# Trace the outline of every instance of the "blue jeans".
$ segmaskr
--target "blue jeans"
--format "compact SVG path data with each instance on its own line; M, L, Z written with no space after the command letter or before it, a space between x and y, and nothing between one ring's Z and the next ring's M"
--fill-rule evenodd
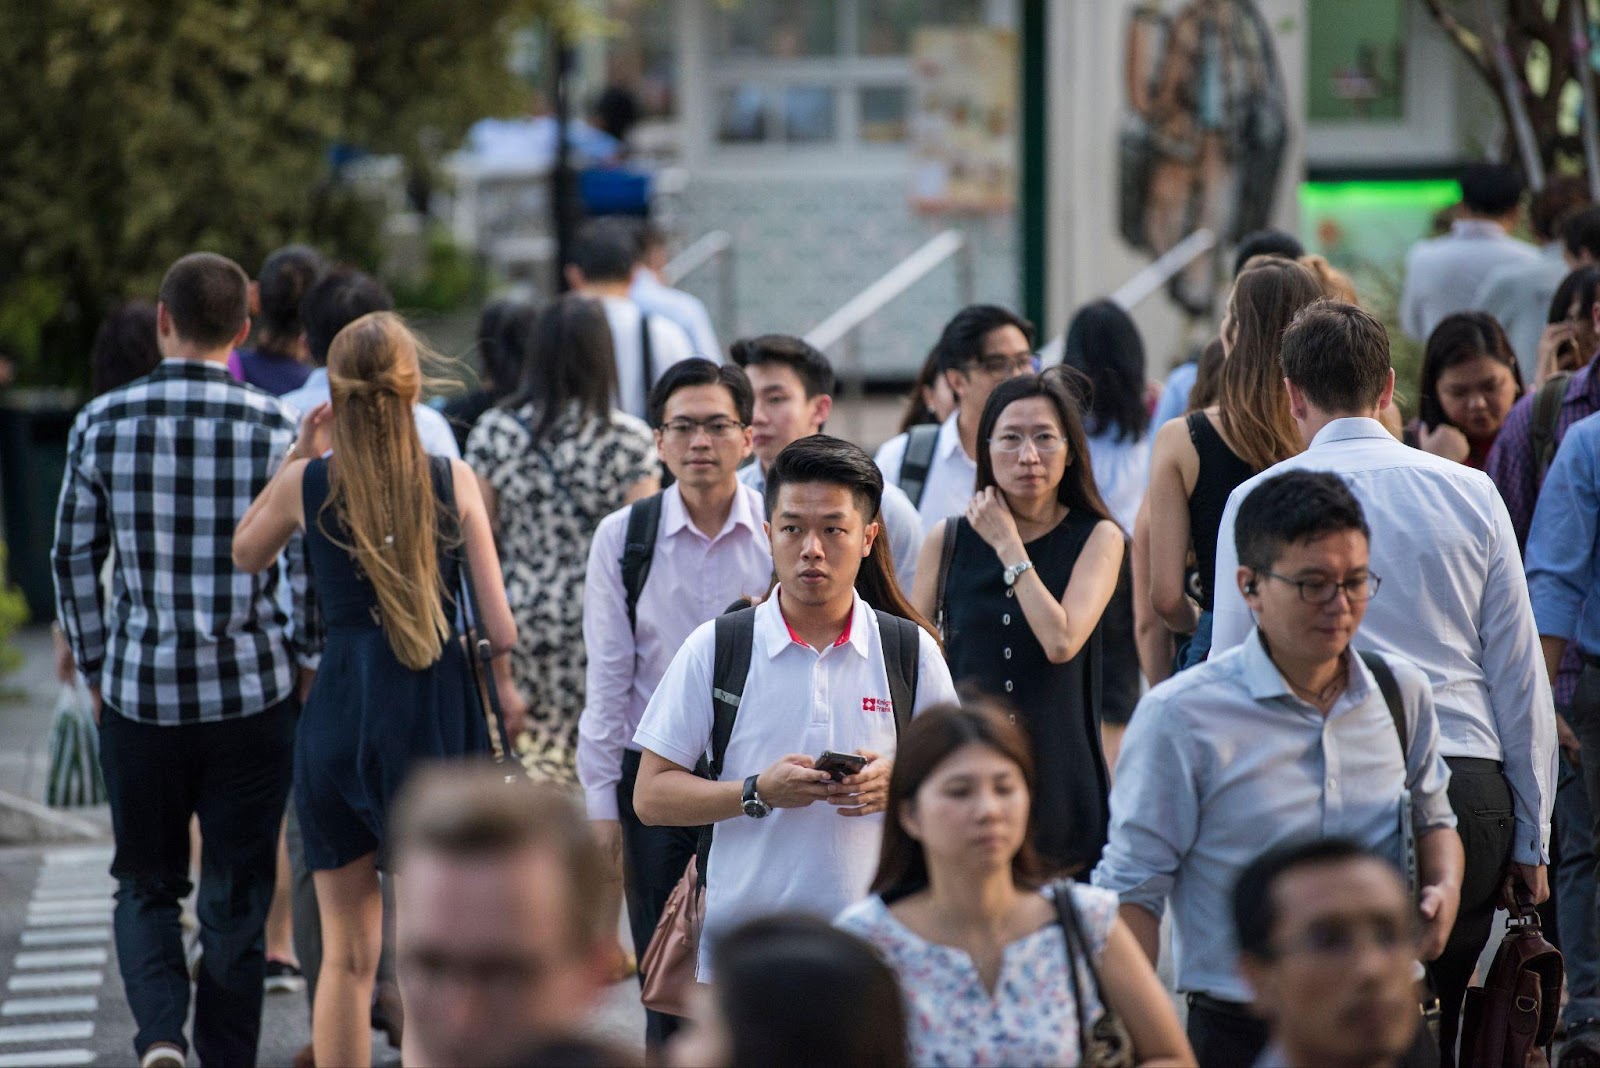
M1563 1013L1571 1026L1586 1020L1600 1020L1600 938L1597 933L1596 893L1591 808L1581 775L1562 754L1558 761L1558 784L1555 800L1554 829L1559 838L1560 861L1554 876L1557 887L1557 904L1561 949L1566 965L1568 1003Z
M1180 672L1204 662L1208 657L1212 641L1213 615L1210 610L1200 612L1195 630L1187 639L1180 638L1174 661L1174 673Z
M118 880L113 926L122 979L137 1031L133 1047L140 1058L156 1042L170 1042L187 1051L184 1029L191 997L180 923L180 902L190 891L189 817L198 816L203 842L197 911L202 962L195 988L194 1048L202 1064L249 1068L256 1062L265 975L264 926L273 891L278 832L290 782L296 710L292 698L257 714L220 722L159 726L133 720L106 706L100 727L101 757L111 809L115 851L110 873Z

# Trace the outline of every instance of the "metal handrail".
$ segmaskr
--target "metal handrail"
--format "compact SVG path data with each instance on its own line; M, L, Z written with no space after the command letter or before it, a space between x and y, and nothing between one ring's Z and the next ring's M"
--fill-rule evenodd
M732 337L736 332L736 319L733 259L734 239L728 231L714 230L703 235L671 259L662 269L663 280L670 286L678 286L683 279L714 262L719 263L718 286L718 330L725 337Z
M858 441L862 436L865 387L865 373L860 350L860 329L871 318L946 261L955 258L958 301L964 306L973 303L975 288L974 248L966 234L958 229L946 229L910 254L806 334L803 339L822 351L843 342L844 350L842 380L858 403L848 406L848 437Z
M1211 229L1201 228L1191 233L1124 282L1108 299L1126 311L1130 311L1158 291L1171 279L1195 261L1215 248L1218 240ZM1041 363L1046 366L1061 362L1064 346L1064 334L1053 339L1040 350Z
M826 349L844 339L874 315L951 257L962 254L958 265L958 284L963 304L970 303L974 287L971 243L961 230L949 229L940 233L912 253L805 335L805 340L819 349Z

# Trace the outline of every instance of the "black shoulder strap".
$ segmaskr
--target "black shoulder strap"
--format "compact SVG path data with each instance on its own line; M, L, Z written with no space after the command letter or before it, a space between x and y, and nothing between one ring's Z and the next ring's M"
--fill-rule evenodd
M637 605L650 571L662 508L662 494L658 493L637 501L630 507L624 549L620 562L630 628L635 631Z
M641 362L643 395L647 406L649 397L656 378L650 324L650 317L641 307L640 322Z
M904 731L910 721L916 700L920 661L920 629L915 623L881 610L875 610L878 622L896 728L897 738Z
M1406 725L1404 707L1397 680L1388 664L1379 654L1369 651L1360 651L1359 656L1375 679L1391 716L1399 739L1403 764L1408 760L1410 749L1409 732Z
M1558 447L1557 430L1562 403L1565 397L1570 372L1558 372L1547 379L1539 388L1534 399L1529 430L1529 442L1534 461L1535 487L1541 486L1549 467L1552 463Z
M942 640L948 642L950 638L950 630L948 622L946 596L947 585L956 546L957 535L961 517L953 516L945 518L944 523L936 591L935 624Z
M898 481L899 486L916 506L920 506L937 443L940 428L940 424L920 424L909 428Z
M713 721L708 754L702 757L695 769L696 774L714 781L718 780L750 668L753 648L755 607L749 607L719 615L714 622L714 659L711 686ZM699 886L704 887L708 876L709 858L715 824L708 824L699 828L696 850Z

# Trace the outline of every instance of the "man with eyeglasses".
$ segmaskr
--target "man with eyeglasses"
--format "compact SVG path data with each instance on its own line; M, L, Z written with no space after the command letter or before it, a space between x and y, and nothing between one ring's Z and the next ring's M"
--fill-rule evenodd
M1386 858L1345 838L1320 838L1269 849L1249 865L1234 886L1232 903L1242 971L1255 995L1254 1008L1269 1024L1271 1036L1267 1051L1256 1061L1257 1068L1286 1068L1303 1065L1391 1068L1423 1057L1432 1041L1420 1025L1414 967L1420 933L1402 876Z
M965 307L946 324L934 349L938 367L957 399L957 409L939 426L914 427L883 444L874 458L887 483L898 486L918 508L925 537L935 524L949 516L962 514L975 489L978 426L989 395L1005 379L1037 373L1033 325L1004 307L984 304Z
M1229 925L1229 892L1240 872L1267 846L1316 837L1342 834L1415 873L1419 956L1429 960L1443 950L1455 919L1463 864L1430 688L1422 671L1395 655L1354 653L1349 644L1381 582L1369 568L1368 530L1361 506L1336 474L1291 470L1260 482L1239 508L1234 582L1257 617L1257 626L1243 643L1152 689L1137 707L1123 744L1111 796L1110 837L1092 881L1119 894L1121 917L1154 963L1159 949L1159 920L1168 896L1173 900L1178 989L1188 997L1188 1033L1201 1067L1251 1065L1267 1045L1267 1027L1250 1010L1251 993L1237 969L1238 950Z
M650 392L648 411L660 457L676 480L666 491L614 512L600 523L590 548L582 609L587 662L585 706L580 718L577 769L598 839L626 891L630 929L637 954L647 946L669 893L682 875L698 841L694 828L642 825L634 811L633 794L642 752L633 740L646 706L675 654L695 629L741 598L764 597L771 583L772 561L761 494L737 480L738 464L752 452L752 386L741 368L693 358L669 366ZM674 1018L650 1012L648 1040L656 1046L674 1030Z
M1324 300L1302 309L1285 333L1280 351L1291 411L1308 448L1234 489L1218 529L1217 573L1225 576L1245 561L1234 553L1234 536L1248 534L1242 504L1265 480L1289 471L1331 471L1344 478L1373 528L1371 567L1385 578L1384 595L1372 602L1360 632L1360 646L1408 659L1426 674L1438 712L1441 751L1451 769L1449 799L1461 823L1466 859L1459 917L1446 950L1430 968L1441 1002L1441 1039L1445 1068L1451 1065L1462 1000L1510 876L1537 903L1548 897L1549 828L1556 780L1556 717L1515 533L1502 497L1486 474L1403 445L1385 431L1376 416L1392 402L1393 380L1386 330L1376 318L1352 305ZM1241 589L1219 581L1214 604L1213 654L1249 642L1253 607Z

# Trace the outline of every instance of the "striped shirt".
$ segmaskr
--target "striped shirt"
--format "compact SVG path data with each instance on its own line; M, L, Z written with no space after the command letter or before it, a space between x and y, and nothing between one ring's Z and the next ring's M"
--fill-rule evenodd
M307 602L303 552L298 536L279 560L259 575L242 574L231 561L234 526L283 460L295 436L296 421L281 401L233 380L223 365L191 360L166 360L147 376L89 402L79 414L70 434L53 550L58 617L85 681L101 687L105 704L131 719L162 725L219 721L263 711L289 696L295 680L294 631L303 653L314 647L314 612ZM107 556L115 553L107 605L100 573ZM293 621L281 604L280 587L290 583Z

